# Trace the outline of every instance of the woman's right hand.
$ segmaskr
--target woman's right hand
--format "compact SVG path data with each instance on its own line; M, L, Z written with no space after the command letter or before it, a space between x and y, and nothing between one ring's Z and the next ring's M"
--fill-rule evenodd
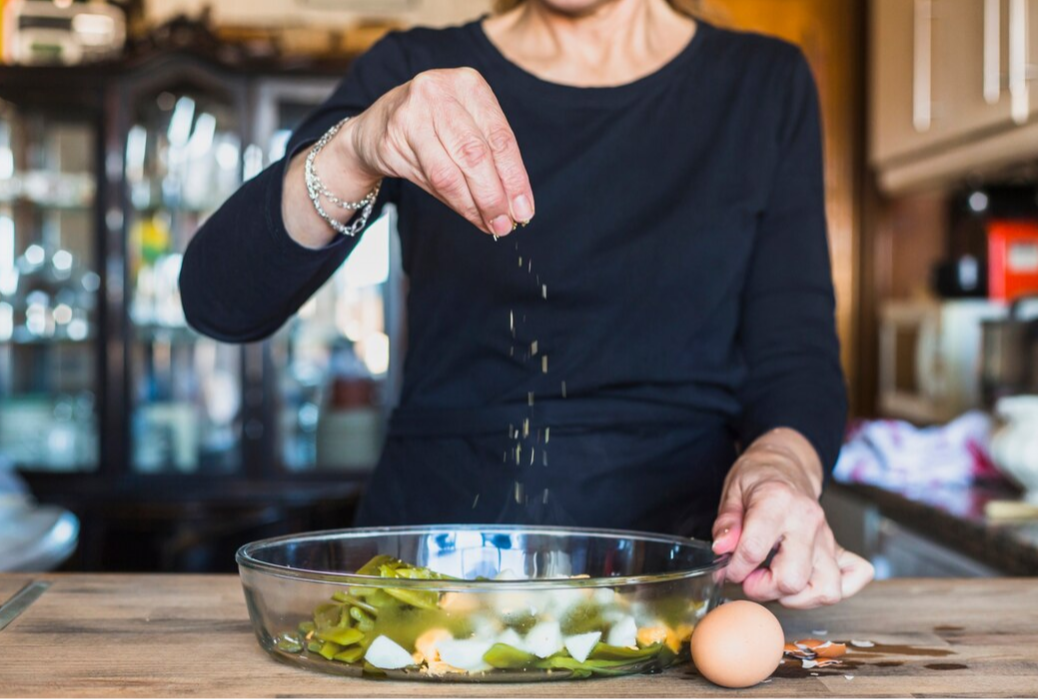
M348 122L332 142L339 158L345 159L374 181L382 177L402 178L413 182L485 232L501 236L512 232L515 223L527 223L534 215L534 202L529 180L514 135L488 83L472 68L429 70L385 94L367 110Z

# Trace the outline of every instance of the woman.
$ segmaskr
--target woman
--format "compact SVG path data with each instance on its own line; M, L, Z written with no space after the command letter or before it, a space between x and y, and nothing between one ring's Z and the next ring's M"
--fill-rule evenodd
M381 459L358 517L358 524L517 521L675 531L713 537L715 550L734 554L727 576L753 598L803 608L833 603L859 589L872 577L869 564L838 548L817 501L840 445L846 405L838 354L826 234L818 104L810 70L798 50L778 40L721 30L662 0L511 0L494 16L459 27L390 34L361 58L330 99L295 132L286 159L243 186L205 225L187 250L181 281L185 311L192 326L220 340L255 341L275 331L343 263L373 212L387 200L398 205L404 267L410 279L408 349L402 394Z

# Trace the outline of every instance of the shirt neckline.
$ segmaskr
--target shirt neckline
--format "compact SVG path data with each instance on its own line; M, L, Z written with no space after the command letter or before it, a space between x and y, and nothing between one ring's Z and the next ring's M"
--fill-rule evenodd
M528 88L558 99L574 99L602 104L624 101L633 95L639 95L656 84L665 83L686 65L697 52L704 39L713 29L713 25L696 18L697 27L694 34L680 52L655 71L629 82L613 86L578 86L546 80L528 71L507 58L491 40L483 27L483 22L489 15L485 14L466 25L481 51L494 67Z

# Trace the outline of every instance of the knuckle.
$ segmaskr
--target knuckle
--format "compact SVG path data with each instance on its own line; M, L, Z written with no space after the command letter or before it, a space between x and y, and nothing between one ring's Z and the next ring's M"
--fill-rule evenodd
M770 552L771 548L771 543L766 538L756 535L744 536L740 544L740 556L743 560L757 564L764 560Z
M481 74L474 68L467 66L452 69L453 76L462 83L470 85L481 82L483 81Z
M459 161L464 167L471 168L476 168L484 164L487 160L490 154L487 145L480 139L473 137L469 137L461 142L457 147L457 156Z
M826 606L831 606L839 603L842 599L842 592L837 588L824 588L817 597L819 604Z
M498 154L510 151L515 144L515 139L511 131L505 128L499 127L491 130L488 135L487 140L493 152Z
M792 571L779 577L777 584L779 591L784 595L791 595L796 594L802 591L806 588L809 581L808 575L801 571Z
M448 193L456 191L459 187L461 178L455 169L447 166L440 166L431 169L427 174L428 181L433 188L440 192Z

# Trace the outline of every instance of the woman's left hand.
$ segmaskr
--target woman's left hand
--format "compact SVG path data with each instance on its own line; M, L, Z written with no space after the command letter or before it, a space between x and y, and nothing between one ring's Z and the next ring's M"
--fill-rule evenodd
M713 529L715 554L732 553L726 573L726 580L741 584L747 597L757 601L777 600L785 607L803 609L833 604L860 591L873 577L873 567L868 561L839 547L818 501L821 492L822 470L816 453L807 440L795 430L779 429L764 435L745 451L726 477L718 516Z

